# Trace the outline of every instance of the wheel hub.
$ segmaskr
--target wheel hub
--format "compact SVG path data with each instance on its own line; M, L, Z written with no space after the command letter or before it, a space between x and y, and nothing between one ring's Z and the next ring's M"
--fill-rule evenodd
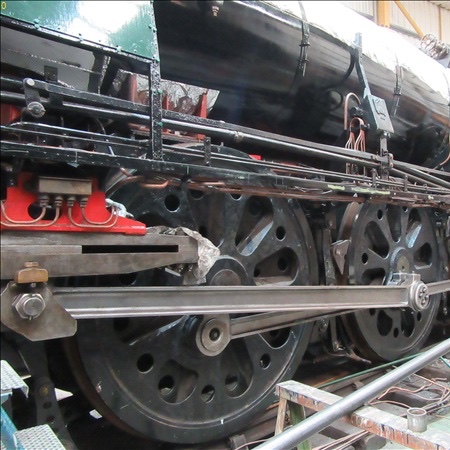
M228 316L217 316L212 318L206 317L203 319L196 334L196 344L201 353L207 356L216 356L223 352L228 345L231 339L230 330L230 322Z
M392 253L391 262L391 266L393 269L394 273L411 273L411 269L414 265L412 258L411 252L409 252L404 248L401 247L396 249Z
M207 284L213 286L230 286L247 285L251 284L251 279L247 271L242 264L238 262L235 258L221 256L215 263L207 275Z

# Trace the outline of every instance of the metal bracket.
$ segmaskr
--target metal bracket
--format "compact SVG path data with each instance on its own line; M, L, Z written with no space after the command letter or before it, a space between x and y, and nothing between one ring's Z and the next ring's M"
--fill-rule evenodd
M44 65L44 77L45 81L51 83L56 84L58 81L58 69L55 67L46 65L45 67Z
M46 283L48 280L48 271L42 268L40 268L37 262L25 262L24 268L17 271L14 277L14 281L19 284L34 283Z
M331 249L334 260L342 276L344 274L346 257L350 243L350 240L342 240L334 242L331 246Z
M357 33L355 37L355 44L354 51L356 68L359 80L364 89L364 99L361 106L370 125L370 130L379 133L394 133L394 131L387 107L384 99L375 96L371 94L369 83L362 62L362 33Z
M205 136L204 141L204 162L206 166L211 166L211 138L207 136Z
M33 287L33 283L29 285L20 285L11 281L1 293L1 321L3 325L33 341L73 336L76 332L77 328L76 320L55 300L50 290L45 283L40 283Z
M43 105L38 91L35 87L35 82L32 78L27 78L23 80L23 88L27 107L26 108L31 115L36 118L40 118L45 115L46 111Z
M331 231L328 229L324 229L322 233L322 250L324 263L325 275L325 284L329 286L333 286L337 284L336 277L335 269L333 263L331 251L332 246L331 241Z
M400 99L402 92L403 74L403 70L401 66L397 64L396 67L396 83L394 91L394 99L391 110L391 116L396 116L399 107Z
M393 156L388 150L388 144L387 146L389 136L387 132L383 132L380 137L380 150L381 162L380 166L381 172L381 176L384 180L389 178L389 172L392 167L393 169Z
M309 29L309 25L306 21L302 21L302 39L300 45L299 70L303 78L306 70L306 65L308 61L307 57L308 47L311 45L309 41L309 35L310 37Z

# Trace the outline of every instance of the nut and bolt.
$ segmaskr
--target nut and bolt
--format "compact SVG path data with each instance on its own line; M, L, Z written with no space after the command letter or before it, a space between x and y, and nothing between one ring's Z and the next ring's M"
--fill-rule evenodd
M424 285L420 288L419 293L419 298L420 304L423 308L424 307L428 304L429 300L429 296L427 287Z
M410 296L411 306L417 311L423 310L428 307L430 300L428 289L426 285L422 282L417 282L411 286L412 290L410 292Z
M46 305L43 297L41 294L31 293L24 293L17 296L12 305L16 310L20 317L24 319L29 319L29 320L37 318L44 310Z
M212 341L216 341L220 338L221 334L220 330L218 328L214 328L210 331L209 336Z
M51 390L51 388L49 385L45 384L41 386L40 386L38 390L38 393L40 397L46 397L50 394Z
M324 332L328 329L329 323L329 321L322 319L321 318L318 322L318 326L319 332Z
M27 109L33 117L40 118L44 116L46 111L43 105L36 101L32 101L34 102L30 102L27 106Z

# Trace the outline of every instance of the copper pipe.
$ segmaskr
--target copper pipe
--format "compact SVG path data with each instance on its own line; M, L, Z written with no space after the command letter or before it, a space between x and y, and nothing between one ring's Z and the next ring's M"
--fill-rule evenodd
M119 216L116 213L115 218L115 219L111 224L103 226L101 225L96 225L82 224L75 221L72 216L72 207L68 207L68 217L71 223L75 226L80 228L101 229L108 229L113 227L116 225Z
M346 95L344 103L344 130L347 130L348 116L348 102L350 98L350 97L354 97L358 103L358 106L361 105L361 102L358 96L355 94L351 92Z
M0 221L1 225L7 227L14 227L12 228L21 227L27 227L31 226L33 228L42 228L51 226L55 224L56 222L60 217L60 207L55 208L55 218L51 221L48 223L41 224L35 223L29 222L31 223L20 223L16 224L12 223L6 223L2 221Z
M168 186L169 184L169 180L167 180L162 183L158 184L148 183L139 183L140 186L146 188L158 189L162 189Z
M36 223L43 219L43 216L44 218L46 212L46 208L42 206L42 210L40 215L35 219L28 221L19 221L11 219L7 214L5 208L4 203L5 202L1 201L1 209L2 213L7 220L13 224L23 224L28 225Z
M86 216L85 213L85 209L83 206L81 209L81 213L83 218L88 224L95 225L105 225L112 221L114 216L117 216L118 210L117 208L113 206L112 209L111 213L109 217L106 221L102 222L98 222L89 220Z

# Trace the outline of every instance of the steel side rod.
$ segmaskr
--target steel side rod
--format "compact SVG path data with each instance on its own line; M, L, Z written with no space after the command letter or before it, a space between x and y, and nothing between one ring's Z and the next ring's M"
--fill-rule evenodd
M149 287L107 288L98 287L88 288L55 288L52 295L75 319L102 317L120 317L144 315L201 314L216 314L260 312L314 311L323 310L328 311L361 308L405 307L409 305L409 291L411 282L403 286L340 286L336 287L322 286L270 286L246 287L236 286L180 287ZM377 295L377 300L372 299Z
M450 351L450 338L435 346L406 363L371 383L345 397L322 411L315 414L298 424L258 446L254 450L286 450L294 447L322 430L340 418L351 413L381 393L388 388L392 386L421 369L446 353Z

